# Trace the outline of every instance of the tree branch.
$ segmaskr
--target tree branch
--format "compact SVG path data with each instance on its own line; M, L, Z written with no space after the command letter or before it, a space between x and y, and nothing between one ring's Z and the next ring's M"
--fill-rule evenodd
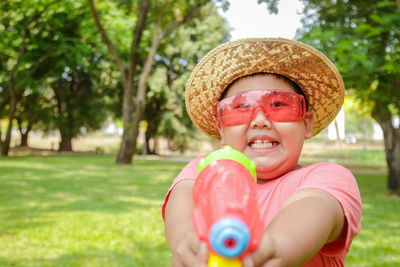
M198 13L200 12L202 6L201 4L197 4L194 8L192 8L190 13L186 14L183 19L178 19L173 22L175 23L173 23L164 29L162 33L163 35L164 36L173 31L174 29L183 24L185 24L193 20L197 14Z
M133 78L135 65L136 63L137 49L139 46L141 38L147 17L149 9L150 9L150 0L142 0L141 3L140 9L139 16L136 26L133 33L133 37L131 45L129 64L129 72L128 76L131 80Z
M32 74L36 72L36 71L45 60L49 58L52 53L58 48L54 46L55 47L52 47L42 56L38 59L34 67L30 69L30 72L28 73Z
M88 0L92 14L94 18L96 26L100 34L103 41L106 45L108 50L121 73L124 77L125 70L125 67L113 44L112 43L106 31L101 24L99 14L94 4L93 0Z

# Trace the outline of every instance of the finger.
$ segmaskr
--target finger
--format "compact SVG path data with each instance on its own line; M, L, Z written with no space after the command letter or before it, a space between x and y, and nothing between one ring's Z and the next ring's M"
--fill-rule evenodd
M172 263L172 267L185 267L178 257L175 255L173 255Z
M193 252L190 248L189 244L183 244L179 246L178 247L176 251L178 262L182 265L180 266L189 267L194 266L194 264L196 261L197 255L193 253Z
M272 259L270 260L268 260L264 265L263 263L262 267L280 267L281 265L281 260L279 259Z
M178 265L176 266L192 267L207 266L208 258L208 250L206 244L199 241L195 232L191 232L186 234L179 244L175 251L176 261Z
M199 251L197 255L197 257L200 262L207 263L208 261L209 255L208 248L206 244L207 243L201 243L200 246Z
M202 243L199 240L197 236L193 231L192 233L188 234L188 243L192 252L195 254L198 254L200 250L201 246Z
M254 263L253 259L249 256L248 256L244 258L242 262L243 263L243 267L254 267Z
M276 245L272 238L267 234L264 234L256 251L247 255L244 260L244 267L254 267L263 266L270 261L276 257Z

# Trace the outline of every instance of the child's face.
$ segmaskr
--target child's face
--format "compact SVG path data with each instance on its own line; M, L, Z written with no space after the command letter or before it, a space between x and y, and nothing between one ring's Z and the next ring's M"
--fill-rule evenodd
M303 144L305 138L311 138L312 112L306 112L305 118L299 121L291 122L277 122L267 119L262 111L258 109L252 120L248 123L235 126L225 126L219 127L223 145L229 145L243 153L256 163L257 179L269 179L278 177L296 168ZM295 92L292 86L287 82L272 75L257 75L255 76L243 78L235 82L228 90L225 97L229 97L241 93L248 91L271 89L290 92Z

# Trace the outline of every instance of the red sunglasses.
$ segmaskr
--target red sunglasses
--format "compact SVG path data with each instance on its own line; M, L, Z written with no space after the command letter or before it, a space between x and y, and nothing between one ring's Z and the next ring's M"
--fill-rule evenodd
M258 90L256 91L247 91L221 100L217 105L217 119L220 126L234 126L249 123L254 117L258 109L262 110L266 118L276 122L293 122L301 120L304 118L306 110L306 105L304 96L296 93L277 90Z

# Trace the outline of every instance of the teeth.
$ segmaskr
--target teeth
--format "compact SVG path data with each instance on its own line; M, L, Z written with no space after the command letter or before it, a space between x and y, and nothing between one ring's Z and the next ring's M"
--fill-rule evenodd
M257 140L253 142L249 145L253 148L270 148L278 144L279 143L275 141L261 140Z

